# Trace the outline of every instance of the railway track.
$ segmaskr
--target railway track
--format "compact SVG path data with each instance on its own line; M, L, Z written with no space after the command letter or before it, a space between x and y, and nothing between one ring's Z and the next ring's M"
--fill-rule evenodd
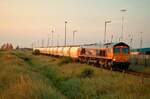
M133 70L123 71L118 69L116 70L112 70L110 71L117 72L127 74L136 76L146 78L150 78L150 73L146 73L134 71ZM100 69L111 70L107 68L106 68L102 68Z
M115 72L117 72L131 75L138 76L139 77L150 78L150 73L136 72L138 71L129 70L125 71L118 69L114 69L116 70L111 70L111 71ZM99 68L103 69L108 70L110 71L110 69L106 68L104 68L98 67ZM93 67L97 67L98 66L95 66ZM90 63L90 65L91 65L91 64Z
M132 75L140 77L149 78L150 78L150 74L146 73L139 72L130 70L128 71L126 71L126 73Z

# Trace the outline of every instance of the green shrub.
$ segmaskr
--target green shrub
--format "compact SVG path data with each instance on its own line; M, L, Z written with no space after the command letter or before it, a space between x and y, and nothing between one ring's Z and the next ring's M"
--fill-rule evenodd
M73 78L68 80L62 81L61 82L59 86L58 86L60 91L66 96L70 99L80 99L81 95L82 97L81 87L81 83L79 79Z
M81 73L80 77L86 78L89 77L89 78L93 76L94 74L94 70L91 68L85 68Z
M63 57L65 58L62 58L58 64L58 65L62 65L70 63L72 63L73 59L72 61L72 58L68 57Z
M33 52L34 55L39 55L40 53L40 51L38 50L36 50L34 51Z

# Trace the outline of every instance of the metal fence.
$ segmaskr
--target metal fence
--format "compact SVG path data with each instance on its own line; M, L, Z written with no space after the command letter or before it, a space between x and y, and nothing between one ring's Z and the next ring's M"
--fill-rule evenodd
M130 57L130 61L131 65L137 65L146 66L150 66L150 55L131 55Z

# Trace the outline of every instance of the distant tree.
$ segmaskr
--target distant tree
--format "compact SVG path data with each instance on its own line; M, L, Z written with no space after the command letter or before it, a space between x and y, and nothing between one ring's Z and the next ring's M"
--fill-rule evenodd
M6 43L1 46L1 50L13 50L13 45L10 43Z
M16 50L20 49L19 48L19 46L17 44Z
M13 46L10 42L8 50L13 50Z

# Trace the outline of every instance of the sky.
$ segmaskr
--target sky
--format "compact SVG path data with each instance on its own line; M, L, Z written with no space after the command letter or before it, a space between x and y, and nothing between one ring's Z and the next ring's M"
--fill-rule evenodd
M45 47L47 44L48 36L51 40L51 31L54 30L54 39L53 43L56 44L63 45L64 43L65 23L65 19L68 22L66 26L67 30L67 44L73 44L72 35L74 30L78 30L75 34L75 43L78 44L101 42L103 42L104 38L104 22L111 19L111 23L107 24L107 41L110 42L113 34L112 41L117 42L121 34L121 19L124 15L124 41L130 44L135 48L140 48L140 36L141 38L140 32L143 32L142 36L143 38L143 47L150 47L150 36L149 38L150 32L150 0L0 0L0 45L9 42L16 46L17 44L21 47L31 47L32 42L36 46L40 46L43 39ZM122 8L128 10L124 13L119 12ZM132 43L130 42L132 37L128 35L132 35L133 37Z

